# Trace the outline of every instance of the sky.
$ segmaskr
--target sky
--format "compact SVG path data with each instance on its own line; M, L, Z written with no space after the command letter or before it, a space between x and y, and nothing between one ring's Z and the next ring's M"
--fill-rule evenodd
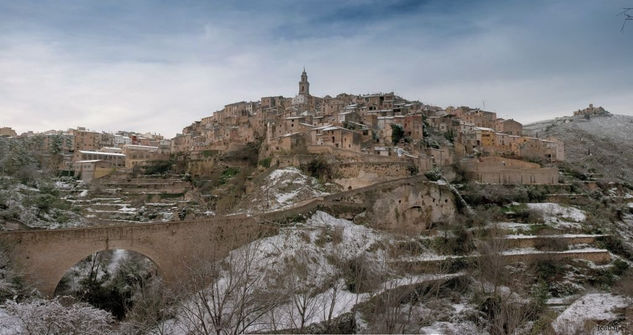
M159 133L171 138L188 125L233 102L275 95L295 96L300 74L305 65L312 95L360 94L392 91L405 98L443 107L467 105L496 112L500 116L526 123L566 115L591 103L617 114L633 115L633 20L620 32L624 16L616 15L625 7L633 7L633 0L533 0L529 1L363 0L154 1L145 0L123 1L108 0L26 1L0 0L0 127L11 126L19 133L29 130L40 131L81 126L100 131L128 130Z

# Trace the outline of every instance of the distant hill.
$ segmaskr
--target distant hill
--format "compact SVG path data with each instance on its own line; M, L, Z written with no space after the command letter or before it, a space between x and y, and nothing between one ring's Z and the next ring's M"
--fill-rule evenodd
M555 137L563 141L565 146L566 161L579 171L592 174L598 178L602 177L607 180L633 182L633 116L615 115L606 112L599 115L579 115L538 122L524 126L524 132L528 135L542 138Z

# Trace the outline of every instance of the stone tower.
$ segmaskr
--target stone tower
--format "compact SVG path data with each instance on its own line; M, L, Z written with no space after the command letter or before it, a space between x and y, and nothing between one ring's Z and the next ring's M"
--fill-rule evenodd
M301 95L305 96L309 96L309 83L307 78L307 74L304 67L302 74L301 75L301 80L299 83L299 90L298 94Z

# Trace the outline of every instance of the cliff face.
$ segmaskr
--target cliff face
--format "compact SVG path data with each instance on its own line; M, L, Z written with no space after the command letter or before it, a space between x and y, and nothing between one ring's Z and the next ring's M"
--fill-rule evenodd
M531 124L524 127L524 131L529 135L541 138L554 137L563 141L565 146L566 161L576 168L588 173L611 180L633 183L633 116L613 115L607 116L592 116L588 118L580 116L560 118Z
M355 223L365 224L378 229L406 233L418 234L429 229L435 225L441 223L450 222L454 217L457 211L454 195L447 186L412 178L405 182L377 185L368 187L361 193L339 199L344 202L358 202L363 204L365 211L354 218Z

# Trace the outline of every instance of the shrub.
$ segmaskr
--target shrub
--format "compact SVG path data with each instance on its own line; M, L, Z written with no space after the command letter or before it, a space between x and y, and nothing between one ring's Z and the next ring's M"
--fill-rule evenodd
M454 130L448 130L448 131L444 133L444 137L451 143L455 142L454 141L455 135L453 131Z
M542 223L544 218L542 210L530 208L523 204L522 205L509 207L514 213L514 217L518 220L523 222L536 223Z
M620 280L617 282L613 288L614 293L621 294L629 297L633 296L633 272L629 269L628 271L624 271L621 276Z
M173 165L173 162L168 160L161 160L157 161L153 161L148 164L144 169L144 174L148 175L161 174L165 174L171 170Z
M271 164L272 158L270 157L268 157L263 159L258 162L259 165L265 168L269 168Z
M461 255L466 254L474 250L474 244L471 233L466 230L463 226L459 226L451 232L455 235L451 237L438 237L432 240L431 245L438 253L447 254L454 254Z
M409 255L416 255L421 253L426 249L423 245L420 240L405 240L403 241L397 241L389 250L391 256L396 257L400 256L404 254ZM429 241L427 240L423 240L424 242Z
M304 232L306 231L301 231L299 234L299 236L304 242L309 243L311 242L311 238L309 234L310 233Z
M607 288L612 285L615 281L615 276L610 269L590 269L589 273L588 271L587 281L591 286L602 288Z
M35 299L30 301L18 303L11 301L2 306L8 314L14 316L17 320L15 325L17 332L29 334L91 334L95 335L112 333L114 321L110 313L93 307L85 303L79 303L71 305L67 307L62 305L59 300L49 300Z
M240 172L239 168L231 167L227 167L222 173L220 177L220 184L224 184L230 179L234 176L238 174Z
M321 156L320 156L313 159L307 164L306 169L309 175L316 178L324 180L330 179L333 175L332 170L329 163Z
M442 176L440 171L436 168L433 169L424 173L425 177L429 180L431 181L435 181L439 180Z
M338 244L342 242L343 241L343 237L344 231L343 227L336 226L332 232L332 240L333 244Z
M378 286L382 278L379 278L370 266L370 263L367 258L363 256L360 256L350 260L342 266L344 279L347 287L350 292L355 293L369 292L370 291Z
M413 165L409 165L407 168L411 176L416 175L419 173L419 170L417 166Z
M546 198L547 192L546 192L542 189L538 187L531 186L527 188L527 193L528 197L531 202L541 202L545 200Z
M564 269L561 263L551 260L545 259L547 260L543 260L537 261L536 266L536 274L537 278L545 281L546 282L551 282L557 277L564 273Z
M620 238L610 235L599 237L597 239L597 243L599 247L606 249L615 254L625 257L626 259L633 260L633 256L629 248L626 247Z
M613 266L611 269L612 273L617 276L621 276L629 267L628 263L625 262L619 259L616 259L613 264Z
M494 204L502 206L515 202L529 202L528 191L523 187L503 185L484 185L472 183L468 183L462 191L462 195L467 202L473 206L490 204Z
M400 142L400 141L404 136L404 131L400 125L395 124L391 124L392 132L392 142L394 145Z

